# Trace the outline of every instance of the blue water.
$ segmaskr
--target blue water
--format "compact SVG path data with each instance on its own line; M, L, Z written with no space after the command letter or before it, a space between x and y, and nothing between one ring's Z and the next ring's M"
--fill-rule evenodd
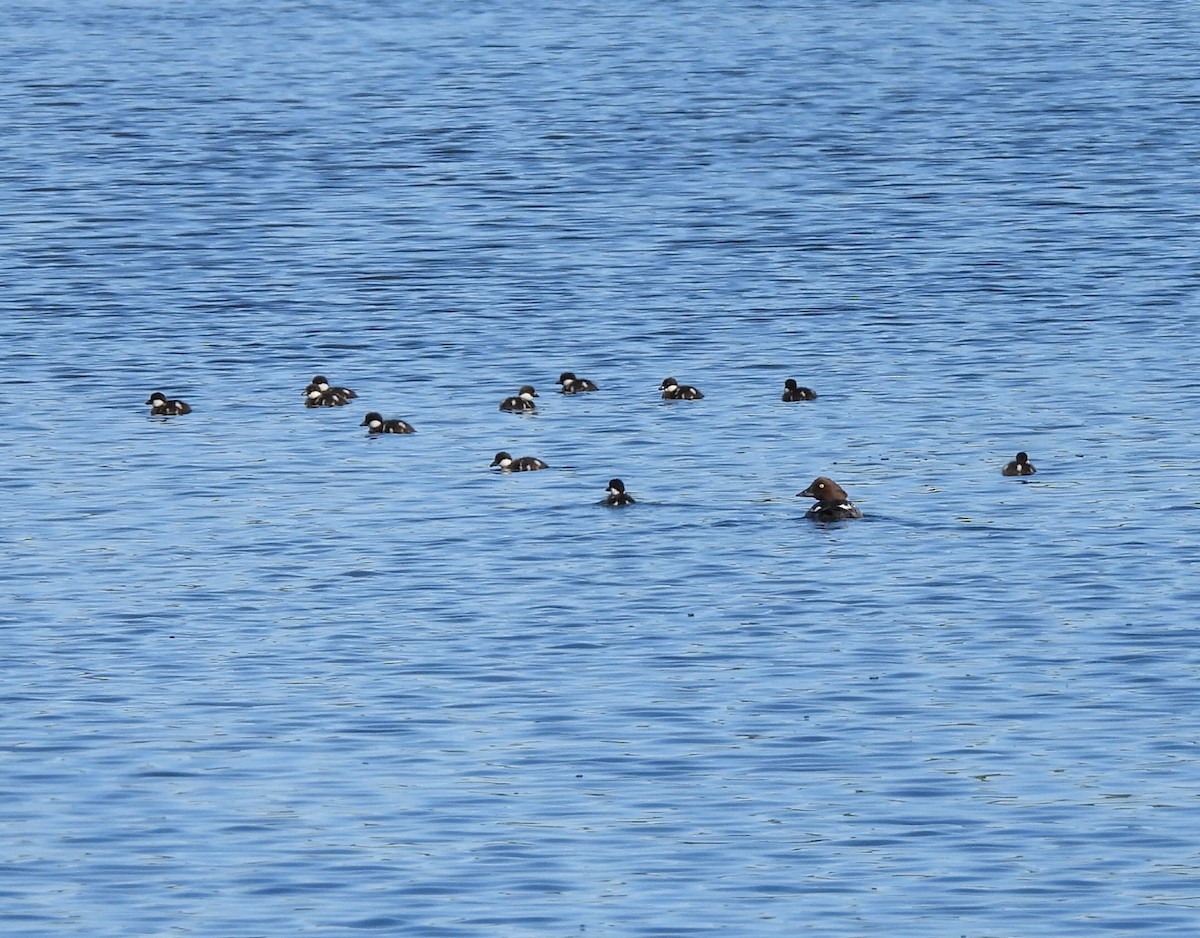
M389 4L336 0L189 3L16 0L0 9L0 336L7 393L1 396L0 934L17 936L578 935L1194 936L1200 929L1200 466L1196 235L1200 221L1200 10L1181 3L750 2ZM816 526L795 494L821 473L840 481L866 515L861 522ZM300 391L318 371L360 392L351 407L307 411ZM551 471L500 476L487 468L497 449L546 459ZM369 439L359 424L368 409L413 422L416 435ZM193 414L156 420L142 402L156 389L191 402ZM540 388L536 415L501 414L496 404L526 382ZM655 389L667 374L703 389L702 402L662 402ZM621 476L639 503L615 512L598 506L609 477ZM553 393L560 370L592 378L602 391L568 398ZM816 402L781 405L785 377L818 389ZM999 475L1019 448L1039 467L1028 481Z

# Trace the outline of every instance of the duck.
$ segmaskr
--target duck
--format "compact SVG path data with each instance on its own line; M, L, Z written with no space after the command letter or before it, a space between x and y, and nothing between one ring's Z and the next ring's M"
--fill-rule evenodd
M595 383L587 379L579 378L572 372L563 372L556 382L562 386L561 393L568 394L597 391L598 387Z
M308 393L306 397L305 406L311 408L344 406L349 402L349 398L342 394L338 388L330 388L325 391L313 391Z
M546 462L531 456L526 456L515 459L506 451L497 452L490 467L498 467L501 472L533 471L549 468Z
M807 511L805 517L816 521L827 522L862 518L863 514L849 499L844 489L830 478L821 476L815 479L804 491L797 493L797 497L808 497L818 500Z
M785 389L782 396L782 402L788 402L809 401L817 398L817 393L808 387L798 386L795 379L790 378L785 380Z
M306 407L328 407L345 405L349 400L357 397L356 392L349 388L332 386L324 375L315 375L304 391Z
M1035 467L1029 462L1029 458L1026 452L1022 451L1017 453L1014 460L1006 464L1002 470L1002 475L1008 477L1033 475L1036 471Z
M506 398L499 404L499 409L503 411L522 412L531 412L537 409L533 399L538 396L533 386L525 385L520 388L517 395Z
M387 434L410 434L415 432L414 428L405 421L398 419L385 419L377 412L368 412L360 426L368 427L368 435Z
M658 389L662 391L662 399L681 400L694 400L704 398L703 393L693 386L679 384L675 377L666 377Z
M609 481L606 491L606 497L603 502L604 505L610 507L617 507L635 504L635 500L626 492L624 483L618 478L614 478Z
M185 401L174 399L169 399L161 392L157 391L152 393L145 403L151 406L151 416L170 416L191 413L192 409Z

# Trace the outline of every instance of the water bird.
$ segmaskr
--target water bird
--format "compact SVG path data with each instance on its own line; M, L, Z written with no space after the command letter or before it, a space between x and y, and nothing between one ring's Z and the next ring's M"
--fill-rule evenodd
M169 416L186 414L191 412L192 408L185 401L174 399L169 399L161 392L157 391L152 393L145 403L151 406L150 415L155 416Z
M536 408L533 398L538 396L533 386L525 385L520 388L517 395L506 398L499 404L499 409L503 411L520 412L533 412Z
M830 478L821 476L815 479L804 491L797 493L797 497L809 497L818 501L806 511L805 517L823 522L862 518L862 513L849 499L844 489Z
M573 372L562 372L556 382L562 386L561 393L566 394L573 394L598 390L598 386L593 382L587 379L577 377Z
M609 481L606 491L606 497L603 504L610 507L616 507L634 504L634 499L626 492L624 483L618 478L614 478Z
M694 400L704 398L703 393L693 386L679 384L675 377L666 377L658 389L662 391L662 399L681 400Z
M785 382L785 389L782 396L782 402L789 402L808 401L816 399L817 395L815 391L807 387L798 386L796 379L788 378Z
M506 451L497 452L490 467L498 467L502 472L534 471L548 468L548 464L532 456L526 456L515 459Z
M1002 470L1002 475L1008 477L1033 475L1036 471L1035 467L1029 462L1029 458L1026 452L1022 451L1017 453L1014 460L1006 464Z
M304 391L306 407L322 407L343 406L351 399L356 398L357 394L353 390L344 387L332 386L324 375L315 375Z
M384 419L379 412L368 412L360 426L368 427L368 435L385 434L410 434L415 432L414 428L406 422L400 419Z

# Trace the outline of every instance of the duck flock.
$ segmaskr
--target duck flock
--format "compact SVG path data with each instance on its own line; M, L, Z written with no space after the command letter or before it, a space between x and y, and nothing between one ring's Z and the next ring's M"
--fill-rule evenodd
M814 504L806 511L806 517L819 522L832 522L862 518L862 511L851 502L845 490L830 478L821 475L796 496L814 499ZM324 375L316 375L304 390L305 406L311 408L345 406L359 395L351 389L331 384ZM398 418L386 419L378 412L370 411L359 426L367 427L368 434L410 434L416 432L410 423ZM549 468L546 462L532 456L514 457L506 451L497 452L490 466L502 472L533 471ZM150 416L168 417L189 414L193 408L182 400L168 398L161 391L154 391L146 402L151 407ZM535 412L537 392L532 385L523 385L514 395L501 400L499 407L501 411L525 413ZM679 383L674 377L666 377L659 387L663 400L699 400L705 396L696 386ZM599 391L598 384L564 371L557 380L562 395ZM621 479L615 478L609 481L602 504L612 508L635 504ZM1037 471L1023 450L1000 470L1005 477L1029 476ZM789 378L785 382L782 401L788 403L814 400L818 396L811 388L799 386L795 379Z

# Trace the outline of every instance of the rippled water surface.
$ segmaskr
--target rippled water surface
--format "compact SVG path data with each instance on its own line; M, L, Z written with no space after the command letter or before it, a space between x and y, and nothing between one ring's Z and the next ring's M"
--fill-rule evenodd
M340 0L189 3L17 0L0 8L0 326L7 391L0 399L3 572L0 582L0 933L55 936L580 935L1194 936L1200 928L1200 537L1196 232L1200 223L1200 12L1180 3L755 2L386 4ZM824 526L807 521L796 493L821 473L845 485L865 520ZM305 409L301 389L319 371L360 393L347 408ZM498 449L545 459L552 470L502 476L487 466ZM368 409L413 422L415 435L368 438L359 424ZM193 404L184 417L151 418L143 402L155 388ZM503 414L496 404L526 382L540 388L537 414ZM655 389L667 374L703 388L702 401L663 402ZM554 379L569 368L601 385L597 394L556 395ZM1031 479L1002 478L998 469L1022 448L1039 468ZM639 501L623 511L597 504L616 475ZM811 403L780 403L787 376L819 390Z

